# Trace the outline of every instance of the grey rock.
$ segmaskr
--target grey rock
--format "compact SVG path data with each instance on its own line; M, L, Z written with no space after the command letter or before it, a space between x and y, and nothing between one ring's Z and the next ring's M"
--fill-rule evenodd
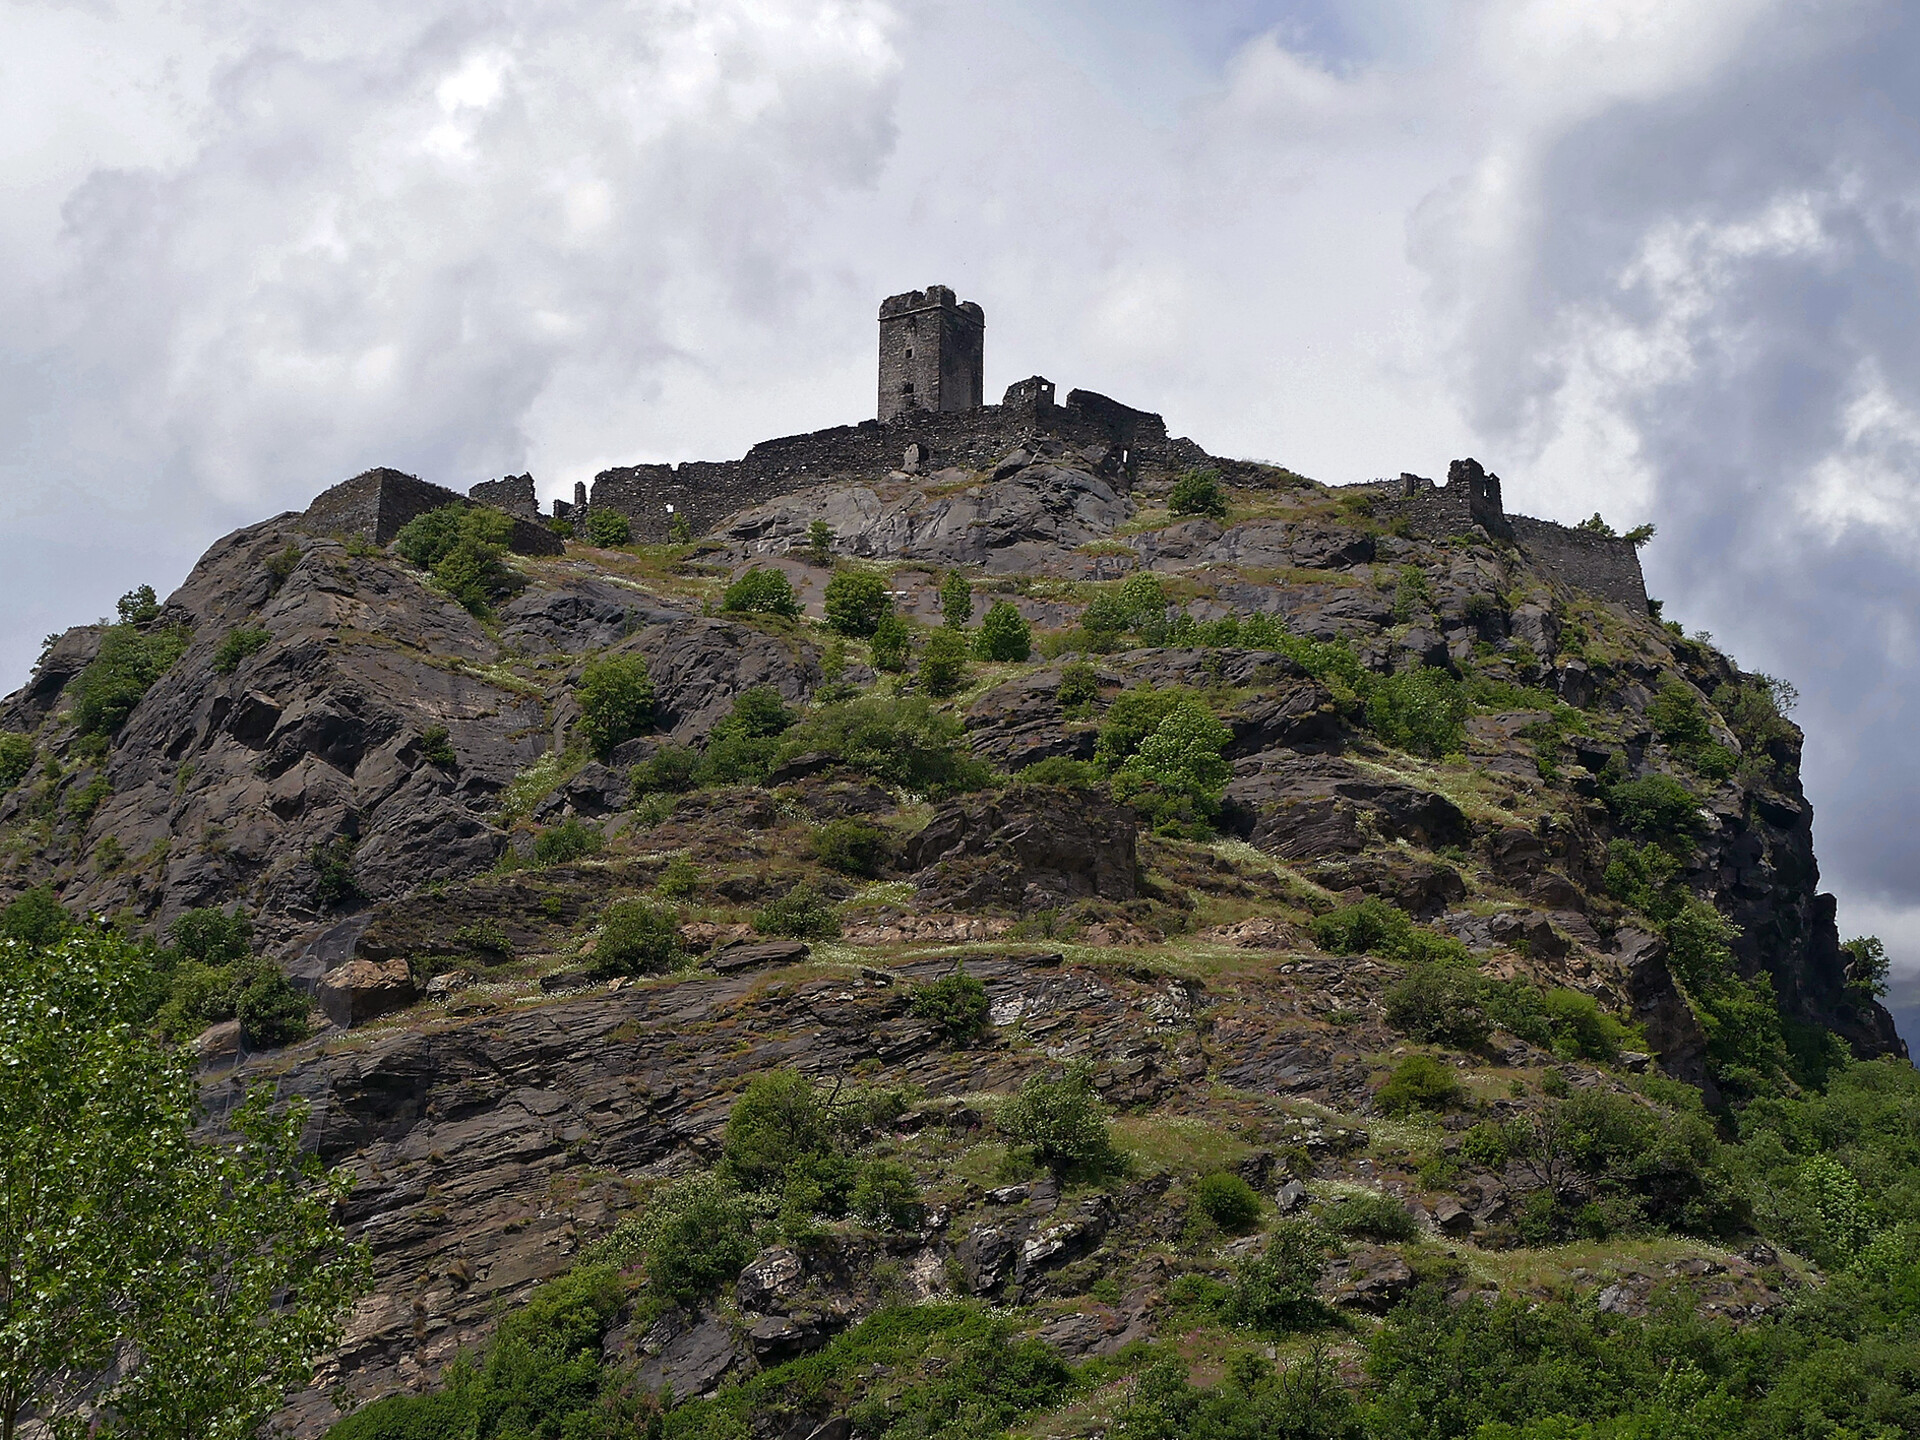
M717 1386L722 1378L746 1357L725 1320L707 1319L671 1339L657 1355L648 1358L639 1366L635 1379L643 1389L657 1392L670 1388L676 1397L693 1398L707 1394Z
M322 1009L334 1024L346 1028L361 1024L410 1005L416 999L416 990L406 960L393 960L383 964L368 960L354 960L329 972L319 984L317 998Z
M717 972L728 973L767 966L799 963L812 953L805 942L787 940L758 943L737 943L726 946L714 953L709 962Z
M1086 794L1040 787L983 798L970 797L946 803L903 849L903 863L914 875L924 903L963 909L1007 907L1042 908L1085 897L1125 900L1137 895L1136 827L1130 811Z
M736 1284L736 1296L742 1309L750 1311L777 1311L800 1289L804 1276L804 1263L794 1251L780 1247L774 1247L762 1251L741 1273Z

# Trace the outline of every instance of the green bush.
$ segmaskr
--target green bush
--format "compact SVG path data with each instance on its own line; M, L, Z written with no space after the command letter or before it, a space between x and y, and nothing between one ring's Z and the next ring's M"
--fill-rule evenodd
M922 653L917 675L918 683L932 696L945 697L956 693L966 681L968 649L966 641L958 632L941 628L929 636Z
M887 832L868 822L851 817L840 817L817 829L812 835L812 847L817 858L831 868L847 874L868 878L878 875L890 858L892 846Z
M1051 756L1015 772L1011 782L1019 787L1046 786L1082 790L1097 790L1103 788L1103 778L1100 768L1092 762L1076 760L1063 756Z
M764 613L798 619L802 609L800 601L783 571L755 566L727 587L723 597L721 610L732 613Z
M1399 1116L1419 1110L1441 1112L1460 1103L1465 1093L1457 1074L1452 1068L1430 1056L1414 1053L1395 1066L1388 1079L1375 1095L1375 1102L1385 1114Z
M1252 1228L1260 1216L1260 1197L1242 1177L1228 1172L1217 1172L1200 1177L1194 1184L1193 1197L1197 1208L1213 1223L1229 1233L1243 1233Z
M474 614L484 615L490 602L523 587L524 579L501 563L513 524L508 516L489 507L456 502L418 515L397 532L393 547L407 562L430 572L437 586Z
M510 940L504 929L497 921L490 919L479 919L458 927L451 936L451 942L461 954L474 957L485 963L498 963L512 958L513 948Z
M250 957L252 953L253 925L250 917L244 910L236 909L232 914L211 906L186 911L175 920L169 930L169 939L174 949L184 958L209 966L224 966Z
M685 854L673 856L668 862L656 887L662 895L674 899L685 900L693 898L698 892L703 878L700 868Z
M1094 597L1083 610L1079 628L1085 639L1085 648L1101 654L1116 648L1121 634L1127 629L1129 622L1127 611L1113 594L1102 592Z
M599 852L604 848L605 840L598 830L583 823L576 817L570 817L561 824L544 829L535 838L532 849L534 865L542 868L565 864Z
M1678 841L1696 831L1700 824L1700 801L1688 787L1669 776L1656 774L1609 786L1605 798L1617 821L1628 831L1660 841Z
M795 885L785 894L754 913L751 923L755 932L764 935L807 940L831 939L840 936L842 925L833 904L810 884L803 882Z
M972 617L973 595L971 586L966 577L958 570L949 570L943 580L939 592L939 600L944 624L949 628L962 630L968 628Z
M1405 912L1378 897L1369 897L1353 905L1339 908L1316 918L1310 928L1316 945L1334 954L1370 953L1415 964L1445 962L1471 963L1466 948L1460 941L1415 924Z
M30 771L37 754L34 744L28 736L14 732L0 732L0 796L5 794L20 783Z
M1111 785L1114 798L1137 809L1159 832L1201 836L1217 814L1231 770L1222 753L1233 733L1197 700L1183 699L1173 706L1113 774Z
M1098 675L1093 666L1085 661L1071 661L1063 667L1055 697L1067 719L1082 719L1090 716L1100 694Z
M242 1038L247 1047L254 1050L277 1048L306 1038L310 1032L310 1002L308 997L294 987L278 969L269 967L249 980L239 992L234 1012L240 1024Z
M761 783L772 768L784 732L791 727L794 717L777 690L770 685L751 686L736 696L729 714L713 725L696 775L701 784Z
M914 987L909 996L909 1007L914 1015L931 1023L952 1043L963 1045L976 1039L985 1032L989 1024L990 1008L985 986L976 978L966 973L963 962L956 961L954 970L931 984Z
M1331 1319L1329 1308L1317 1297L1316 1286L1325 1270L1326 1238L1319 1228L1305 1221L1282 1221L1274 1230L1263 1252L1240 1262L1225 1304L1225 1316L1230 1322L1275 1337L1321 1327Z
M849 1210L866 1224L900 1230L917 1230L923 1221L924 1207L918 1184L911 1170L896 1161L875 1159L861 1167L849 1199Z
M669 542L676 545L684 545L691 541L693 535L690 517L685 511L675 511L669 522Z
M152 586L145 583L122 595L115 604L120 623L140 626L149 625L160 618L162 607Z
M1428 667L1375 679L1369 688L1365 709L1366 726L1384 743L1432 758L1462 751L1465 743L1464 722L1471 706L1463 687L1444 671Z
M654 692L646 659L640 655L598 657L586 663L575 694L581 709L580 732L597 754L604 758L620 743L648 732L653 726Z
M442 725L435 725L426 728L421 734L419 744L421 758L426 762L440 768L454 768L457 764L457 755L451 743L449 729Z
M1223 519L1227 513L1227 503L1221 488L1218 472L1211 470L1195 470L1184 473L1175 484L1169 496L1169 510L1176 515L1191 515L1200 514Z
M1418 1224L1410 1211L1392 1196L1371 1191L1339 1194L1323 1208L1321 1222L1335 1234L1383 1241L1402 1242L1414 1239L1418 1233Z
M1229 1361L1227 1377L1215 1388L1201 1389L1190 1384L1186 1362L1176 1359L1160 1360L1148 1367L1123 1402L1108 1433L1118 1440L1283 1440L1360 1440L1364 1427L1358 1408L1344 1387L1338 1366L1318 1349L1277 1369L1262 1356L1244 1353Z
M212 664L215 671L222 674L232 674L243 661L270 643L272 636L267 630L257 627L239 627L228 632L217 647Z
M788 1168L803 1157L831 1152L833 1136L827 1109L810 1080L796 1071L782 1069L762 1074L751 1080L729 1114L722 1145L723 1172L748 1189L777 1190L785 1183Z
M1413 966L1386 991L1385 1017L1391 1026L1419 1042L1447 1044L1470 1050L1486 1041L1491 1027L1484 1006L1484 986L1480 975L1469 965L1450 960Z
M910 657L911 633L905 619L890 610L877 622L870 642L873 665L876 669L896 674L905 673Z
M1096 1175L1115 1171L1122 1167L1122 1157L1113 1144L1106 1112L1095 1089L1089 1067L1074 1064L1059 1079L1037 1075L1027 1078L1017 1096L1001 1104L995 1120L999 1129L1016 1144L1032 1148L1038 1161L1057 1171L1074 1170Z
M1031 626L1011 602L998 601L991 606L984 617L976 639L976 652L979 658L989 661L1015 662L1028 660L1032 646Z
M23 891L0 911L0 940L13 940L42 949L56 942L72 928L74 921L50 886L43 885Z
M651 1292L670 1302L689 1306L731 1283L753 1255L752 1227L746 1205L739 1198L721 1187L705 1187L688 1196L660 1225L647 1256L647 1276Z
M835 537L833 530L824 519L815 518L808 527L807 546L813 563L824 566L830 563L832 549Z
M1123 765L1168 716L1181 706L1202 704L1193 692L1181 687L1160 688L1148 684L1123 689L1110 703L1098 734L1095 761L1111 772Z
M925 699L865 697L821 708L786 732L779 754L781 761L806 753L824 754L855 770L919 794L936 797L983 787L991 777L986 767L963 750L963 727L957 719L934 710Z
M116 733L152 685L181 657L191 640L187 627L141 630L129 622L107 628L96 656L68 686L67 693L73 701L71 715L76 732L82 736L110 736Z
M1485 1169L1498 1171L1504 1167L1508 1158L1508 1148L1504 1132L1500 1126L1483 1120L1471 1127L1462 1137L1459 1148L1460 1157L1468 1163Z
M869 570L839 569L829 580L824 593L823 608L827 624L838 633L854 638L865 638L873 635L882 618L893 608L885 576Z
M589 509L585 522L586 538L595 546L609 548L624 546L630 543L632 538L632 527L628 516L615 510L603 508Z
M679 793L692 789L698 781L702 765L702 755L693 749L669 744L662 746L644 761L629 768L629 803L635 803L646 796L658 793Z
M676 912L635 898L611 903L602 916L601 931L592 959L591 973L597 978L665 973L678 967L684 957Z

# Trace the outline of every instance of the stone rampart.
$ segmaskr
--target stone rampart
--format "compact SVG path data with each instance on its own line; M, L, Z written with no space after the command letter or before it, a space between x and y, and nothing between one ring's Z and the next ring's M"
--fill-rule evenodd
M385 467L372 469L330 488L315 499L301 517L302 527L312 533L357 537L384 547L411 518L448 504L471 502L458 492ZM527 555L560 554L564 548L561 539L540 523L514 515L507 546L514 552Z
M760 442L738 461L640 465L611 468L595 476L589 505L609 507L628 516L639 540L665 541L674 515L686 514L693 534L705 533L730 513L818 483L845 478L879 479L893 470L931 471L947 467L987 469L1030 436L1046 435L1096 451L1095 462L1129 479L1143 463L1167 463L1186 450L1169 441L1160 415L1139 411L1092 392L1073 390L1064 405L1053 404L1051 383L1036 377L1012 386L1004 403L948 413L916 412L885 424L873 421Z
M1646 612L1647 596L1637 548L1629 541L1530 517L1510 517L1516 541L1532 565L1552 577L1624 606L1636 614Z
M523 519L538 523L541 518L535 483L531 473L508 477L496 480L480 482L469 488L468 495L473 501L491 506Z

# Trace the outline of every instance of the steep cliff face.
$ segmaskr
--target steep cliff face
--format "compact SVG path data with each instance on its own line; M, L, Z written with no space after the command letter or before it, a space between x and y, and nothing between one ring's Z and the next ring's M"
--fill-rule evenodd
M0 801L5 894L51 884L65 904L159 933L190 907L243 904L285 969L353 1024L209 1076L216 1111L249 1078L312 1101L314 1145L357 1176L350 1218L374 1249L379 1282L327 1376L290 1414L311 1435L332 1416L328 1384L360 1399L426 1383L513 1298L564 1268L659 1179L709 1164L738 1088L773 1067L914 1084L920 1097L899 1124L936 1203L917 1233L843 1234L807 1262L808 1301L747 1293L618 1342L649 1384L692 1395L817 1344L891 1293L958 1291L1063 1306L1110 1280L1079 1353L1161 1324L1166 1243L1192 1218L1176 1162L1144 1162L1126 1189L1095 1199L1034 1187L1008 1199L964 1161L983 1138L979 1096L1078 1058L1151 1155L1194 1126L1215 1136L1218 1162L1270 1190L1284 1175L1382 1188L1462 1244L1504 1244L1520 1179L1493 1162L1422 1169L1414 1150L1366 1140L1381 1077L1408 1041L1384 1000L1405 965L1376 945L1338 945L1315 921L1373 898L1464 946L1481 975L1584 996L1637 1030L1624 1053L1504 1030L1448 1056L1507 1115L1543 1076L1619 1093L1649 1063L1718 1097L1776 1060L1785 1085L1837 1034L1857 1056L1905 1054L1888 1016L1848 967L1818 876L1794 730L1767 682L1646 614L1600 599L1479 526L1424 540L1393 518L1391 488L1332 491L1277 469L1224 464L1225 515L1171 514L1172 475L1038 438L985 471L889 472L796 492L727 518L698 544L513 558L523 584L479 618L394 554L284 515L218 541L160 612L60 636L0 720L33 754ZM867 646L818 624L830 567L809 551L809 526L824 518L836 552L883 568L894 608L935 626L944 571L1022 612L1045 644L1028 662L974 660L951 696L874 672ZM1223 725L1216 809L1179 819L1105 783L1143 695L1192 697ZM635 981L591 978L609 904L639 896L675 902L696 968ZM652 732L596 756L583 743L579 686L589 661L643 656L653 684ZM955 1049L908 1001L959 959L987 984L994 1028L975 1047ZM803 882L836 916L814 947L726 948ZM754 565L789 575L807 617L717 613L724 584ZM167 663L112 726L96 719L108 659L149 643ZM1754 997L1786 1022L1771 1058L1739 1050L1728 1017ZM857 734L846 702L899 687L931 706ZM801 726L753 732L734 702L770 686ZM1356 1270L1340 1303L1379 1301Z

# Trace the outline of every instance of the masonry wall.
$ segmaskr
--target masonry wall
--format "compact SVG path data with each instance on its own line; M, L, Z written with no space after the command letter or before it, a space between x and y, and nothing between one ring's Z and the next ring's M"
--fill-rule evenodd
M1647 596L1637 548L1629 542L1530 517L1516 516L1510 518L1518 545L1536 567L1555 578L1622 605L1637 614L1646 611Z
M845 478L878 479L904 465L909 445L924 445L929 455L918 468L988 468L1031 435L1053 436L1097 450L1099 459L1128 474L1173 452L1162 419L1091 392L1072 391L1064 406L1051 404L1051 389L1027 380L1009 392L1014 402L951 413L915 412L886 424L874 421L760 442L739 461L625 466L604 471L595 477L589 505L610 507L628 516L640 540L665 541L674 514L687 514L693 534L705 533L732 512L827 480Z
M467 497L449 489L385 467L370 470L328 489L315 499L301 517L303 527L313 533L358 537L380 546L388 545L408 521L425 512L453 503L467 503ZM564 547L561 540L544 526L515 516L509 538L509 548L519 554L560 554Z
M540 519L538 499L535 484L531 473L489 481L483 481L469 488L468 495L473 501L488 505L524 519L536 522Z

